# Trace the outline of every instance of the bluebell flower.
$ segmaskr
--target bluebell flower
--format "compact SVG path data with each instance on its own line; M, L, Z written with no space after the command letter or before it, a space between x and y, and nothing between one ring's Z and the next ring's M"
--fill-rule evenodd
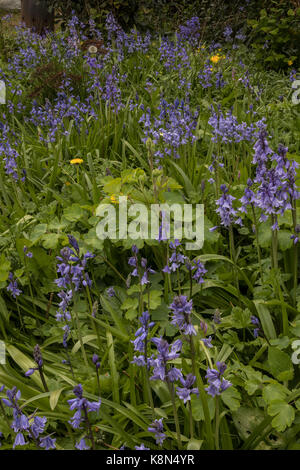
M146 448L144 444L143 443L139 446L135 446L135 450L150 450L150 448Z
M89 444L88 446L87 444L84 438L80 440L79 443L76 443L75 446L78 450L89 450L90 448Z
M149 361L152 368L153 366L153 375L149 378L152 380L159 380L173 382L177 381L182 375L182 371L168 363L179 357L182 348L182 344L181 340L175 340L173 344L170 345L167 341L162 338L152 338L151 340L157 348L157 358L152 357Z
M156 444L160 446L162 446L163 443L166 438L166 434L162 431L164 431L163 424L163 418L159 419L155 419L148 428L148 431L153 433L155 434Z
M92 360L94 364L96 367L96 369L99 369L100 368L100 364L99 357L97 354L94 354L92 358Z
M76 398L68 400L69 407L71 411L77 410L74 415L69 422L74 429L79 429L80 425L86 418L86 414L90 412L97 412L101 405L101 401L99 398L98 402L91 402L87 400L87 399L83 397L83 389L80 383L73 390L74 394Z
M46 450L51 450L56 448L55 443L56 441L57 440L50 437L51 436L48 436L40 438L40 447L44 448Z
M222 377L227 367L224 363L217 361L216 365L217 369L212 369L208 368L206 376L209 386L205 389L210 396L214 397L219 395L228 388L233 385L223 377Z
M134 344L134 351L143 353L143 355L138 356L134 356L133 360L132 362L139 366L149 366L149 362L147 357L147 353L148 335L150 330L154 325L155 323L150 321L150 315L148 311L144 311L139 319L141 326L135 333L135 340L130 341Z
M115 297L116 295L116 293L113 287L109 287L107 290L107 295L110 297Z
M192 300L188 301L186 296L181 295L174 298L172 304L171 303L170 308L173 314L171 324L176 325L179 329L181 331L186 335L196 335L196 331L194 327L191 323L191 318L190 318L192 310L193 305Z
M194 383L195 383L196 377L192 374L188 374L185 379L181 376L180 381L183 387L177 387L176 392L176 393L180 399L184 401L185 404L186 402L191 400L191 395L194 394L198 396L199 394L198 388L193 387Z
M13 449L15 449L16 446L23 446L28 444L29 443L25 441L24 435L20 432L18 432L15 438L15 440L13 445Z
M210 335L208 338L202 338L201 340L207 348L213 348L213 345L211 344L212 338Z
M13 273L10 272L9 274L9 278L10 282L8 286L7 287L7 291L11 292L12 295L15 299L23 292L18 288L18 284L16 279L14 279Z

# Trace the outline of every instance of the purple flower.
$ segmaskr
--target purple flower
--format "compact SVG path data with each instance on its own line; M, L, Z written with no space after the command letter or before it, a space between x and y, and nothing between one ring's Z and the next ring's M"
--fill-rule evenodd
M31 429L32 433L36 439L40 436L39 435L43 433L45 429L45 426L47 422L47 419L48 418L35 416L33 422L32 426L31 424Z
M193 388L193 385L196 379L196 377L192 374L188 374L185 379L181 376L180 381L183 386L184 387L177 387L176 393L180 399L184 401L185 404L189 401L191 400L191 394L196 394L198 397L199 393L198 388Z
M131 341L133 343L135 351L143 353L143 355L138 356L134 356L133 360L132 362L139 366L149 366L147 356L147 352L148 338L149 330L153 327L155 323L150 321L150 316L148 311L144 311L139 319L141 326L135 333L135 340Z
M13 420L11 426L12 430L16 433L15 442L14 440L13 449L17 446L22 446L28 444L25 440L24 434L26 434L28 438L32 438L33 435L36 439L40 439L41 444L45 438L38 437L44 432L47 421L47 417L40 417L34 416L31 423L28 418L23 411L18 403L21 397L21 393L15 386L10 390L9 388L6 392L7 398L3 398L2 401L3 405L6 406L12 410ZM0 392L4 390L4 387L0 387Z
M181 371L177 368L169 364L169 362L180 357L180 353L182 348L182 344L181 340L175 340L174 343L170 345L167 341L162 338L152 338L152 342L154 343L157 348L157 358L152 358L148 361L153 369L153 374L150 380L159 380L173 382L177 381L182 375Z
M28 252L28 247L24 246L23 251L26 257L30 258L34 257L33 256L32 252Z
M92 358L92 360L94 364L96 367L96 369L99 369L100 368L100 364L99 357L97 354L94 354Z
M147 261L145 258L141 258L140 265L141 268L139 268L139 262L137 254L138 254L138 249L135 244L132 247L133 256L129 258L128 263L130 266L134 267L134 269L131 274L132 276L141 278L140 279L140 285L144 285L149 283L148 275L153 273L154 275L155 271L149 267L147 267ZM143 271L141 275L140 271Z
M155 419L152 423L148 428L148 431L151 432L155 434L156 444L162 446L163 443L166 437L166 434L162 431L164 431L163 426L163 418L159 419Z
M171 324L178 326L179 330L183 332L184 334L189 335L197 335L194 327L191 323L190 315L191 315L193 305L192 300L188 301L186 296L181 295L181 296L174 297L172 304L171 303L170 308L173 314Z
M101 401L99 398L98 402L91 402L87 400L87 399L83 397L83 390L81 384L78 384L73 390L73 392L76 397L77 398L68 400L68 403L71 411L77 410L74 415L69 422L74 429L78 429L81 423L86 420L89 412L97 412L101 405ZM83 411L83 416L82 414Z
M135 450L150 450L148 447L147 449L143 443L139 446L135 446Z
M82 439L78 442L80 443L76 443L75 446L78 450L89 450L90 448L90 446L88 446L85 440L86 439Z
M223 194L216 202L217 207L216 211L219 215L221 219L221 224L227 228L231 226L234 223L242 225L241 219L237 216L237 212L233 206L233 202L236 198L232 196L228 193L229 190L225 184L222 184L220 188Z
M199 17L195 16L188 20L187 20L185 24L180 26L179 31L177 34L177 39L180 41L185 41L189 43L192 47L196 47L199 41L201 33L201 28L200 21Z
M113 287L109 287L107 290L107 295L110 297L115 297L116 295L116 293Z
M23 446L28 444L25 440L24 435L20 432L16 434L15 440L13 445L13 449L15 449L16 446Z
M227 367L225 364L226 363L218 362L216 364L217 369L212 369L208 368L207 371L206 377L209 384L209 386L205 389L210 396L214 397L218 395L219 395L228 388L233 385L228 381L226 380L222 377Z
M22 292L18 287L18 284L16 279L14 279L13 275L14 274L10 272L9 274L9 278L10 282L8 286L7 287L7 291L11 292L12 296L16 299Z
M259 319L257 317L253 316L251 316L251 322L254 326L258 327L253 330L254 337L256 338L258 337L260 332L261 332L260 323Z
M55 449L55 445L56 439L53 439L49 436L47 436L40 439L40 447L45 448L45 450L50 450Z
M211 344L212 338L210 335L208 338L202 338L201 340L207 348L213 348L213 345Z

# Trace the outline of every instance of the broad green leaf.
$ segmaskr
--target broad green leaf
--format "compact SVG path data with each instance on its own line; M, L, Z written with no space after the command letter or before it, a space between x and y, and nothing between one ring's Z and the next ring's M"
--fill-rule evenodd
M293 407L281 399L277 399L272 401L268 408L268 413L270 416L274 416L273 421L272 419L272 424L278 432L283 432L288 427L292 424L295 418L295 411Z
M293 378L294 372L292 361L290 356L276 347L269 347L268 352L268 361L269 367L271 372L274 377L281 381L291 380Z
M232 411L236 411L240 406L241 396L237 389L232 386L227 389L221 394L221 398L224 404L228 406L228 408Z

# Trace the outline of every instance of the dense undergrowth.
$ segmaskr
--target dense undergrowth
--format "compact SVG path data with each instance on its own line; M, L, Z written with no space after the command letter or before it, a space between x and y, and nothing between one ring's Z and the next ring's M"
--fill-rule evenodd
M0 448L113 449L299 449L300 420L299 367L292 362L294 343L300 336L299 243L299 204L300 122L299 105L292 104L292 85L297 73L289 63L290 73L264 71L241 31L225 30L223 43L204 43L198 18L192 18L171 37L143 35L134 30L126 34L109 15L105 41L92 20L87 28L73 16L66 30L42 38L22 28L2 35L2 58L0 78L6 85L6 104L1 104L0 143L0 334L6 349L6 363L0 366ZM111 202L118 211L120 196L127 196L129 205L136 203L203 204L205 212L204 246L201 250L185 251L185 240L166 240L162 232L157 240L100 240L96 235L98 204Z

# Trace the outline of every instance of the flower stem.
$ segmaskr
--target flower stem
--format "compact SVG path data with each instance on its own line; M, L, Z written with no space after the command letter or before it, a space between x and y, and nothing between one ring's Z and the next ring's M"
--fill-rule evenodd
M175 399L174 386L170 381L171 380L167 379L167 383L171 397L172 404L174 417L175 423L176 432L177 436L178 450L180 450L182 449L182 445L180 429L179 421L178 416Z
M215 442L216 450L219 450L219 427L220 423L219 414L219 398L220 397L216 396L215 409Z

